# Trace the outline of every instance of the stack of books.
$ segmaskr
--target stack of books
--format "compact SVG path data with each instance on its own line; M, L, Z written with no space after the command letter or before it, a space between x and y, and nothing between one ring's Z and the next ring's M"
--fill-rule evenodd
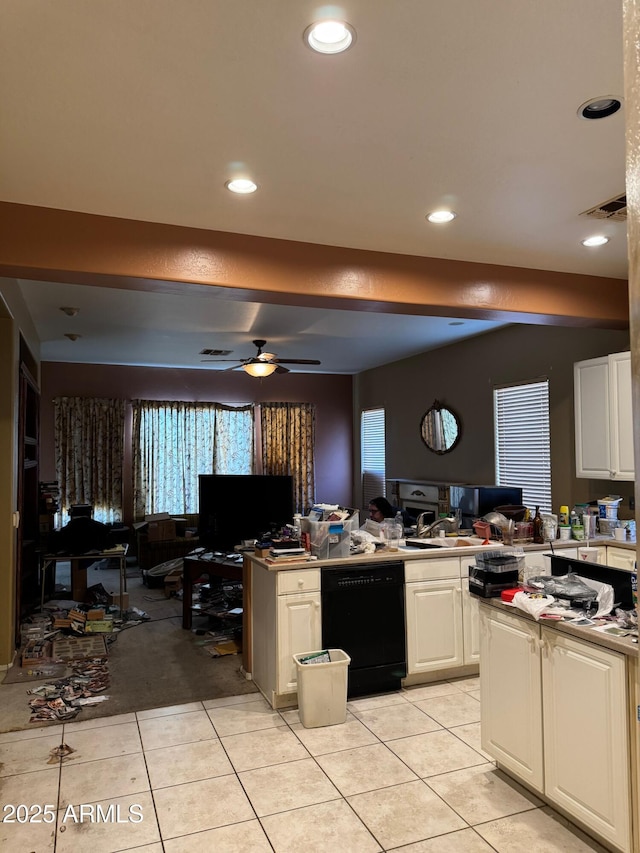
M311 556L304 548L300 547L284 548L286 547L275 547L270 549L268 554L265 558L265 562L274 563L301 562L308 560Z

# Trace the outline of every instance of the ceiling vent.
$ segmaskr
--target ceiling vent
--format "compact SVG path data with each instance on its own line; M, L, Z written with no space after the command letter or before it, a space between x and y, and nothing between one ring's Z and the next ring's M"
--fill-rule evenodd
M216 356L225 355L230 355L234 351L231 349L200 349L200 355L218 355Z
M232 350L216 349L204 349L199 352L200 355L215 356L219 357L228 355L232 353Z
M626 193L585 211L579 215L603 220L622 221L626 221L627 217L627 208Z

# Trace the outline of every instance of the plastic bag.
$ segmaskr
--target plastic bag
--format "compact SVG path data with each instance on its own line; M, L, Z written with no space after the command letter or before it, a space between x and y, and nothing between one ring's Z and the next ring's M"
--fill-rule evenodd
M547 595L572 600L578 600L591 601L597 597L597 591L584 582L579 576L574 573L568 573L567 575L561 576L539 576L528 579L528 585L539 589Z
M531 597L528 593L522 592L517 592L512 599L512 604L535 618L534 619L539 620L540 616L545 612L547 608L554 604L555 600L552 595L545 595L538 597Z

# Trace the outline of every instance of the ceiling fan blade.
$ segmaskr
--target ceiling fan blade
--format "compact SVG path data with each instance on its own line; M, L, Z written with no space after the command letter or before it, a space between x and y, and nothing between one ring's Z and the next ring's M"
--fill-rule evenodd
M201 362L216 363L221 363L223 362L232 363L230 362L241 363L247 360L243 359L201 359Z
M278 373L286 373L290 372L289 369L281 366L277 366L275 371L273 372Z
M272 360L272 363L283 364L308 364L319 365L322 363L318 360L312 359L281 359L277 358Z

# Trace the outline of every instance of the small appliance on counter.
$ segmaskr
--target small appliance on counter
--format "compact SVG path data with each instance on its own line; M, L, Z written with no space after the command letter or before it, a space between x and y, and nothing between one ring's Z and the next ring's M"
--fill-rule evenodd
M469 593L485 598L500 597L503 590L518 586L519 569L524 561L524 556L517 555L507 547L499 551L491 551L475 555L475 565L469 566Z

